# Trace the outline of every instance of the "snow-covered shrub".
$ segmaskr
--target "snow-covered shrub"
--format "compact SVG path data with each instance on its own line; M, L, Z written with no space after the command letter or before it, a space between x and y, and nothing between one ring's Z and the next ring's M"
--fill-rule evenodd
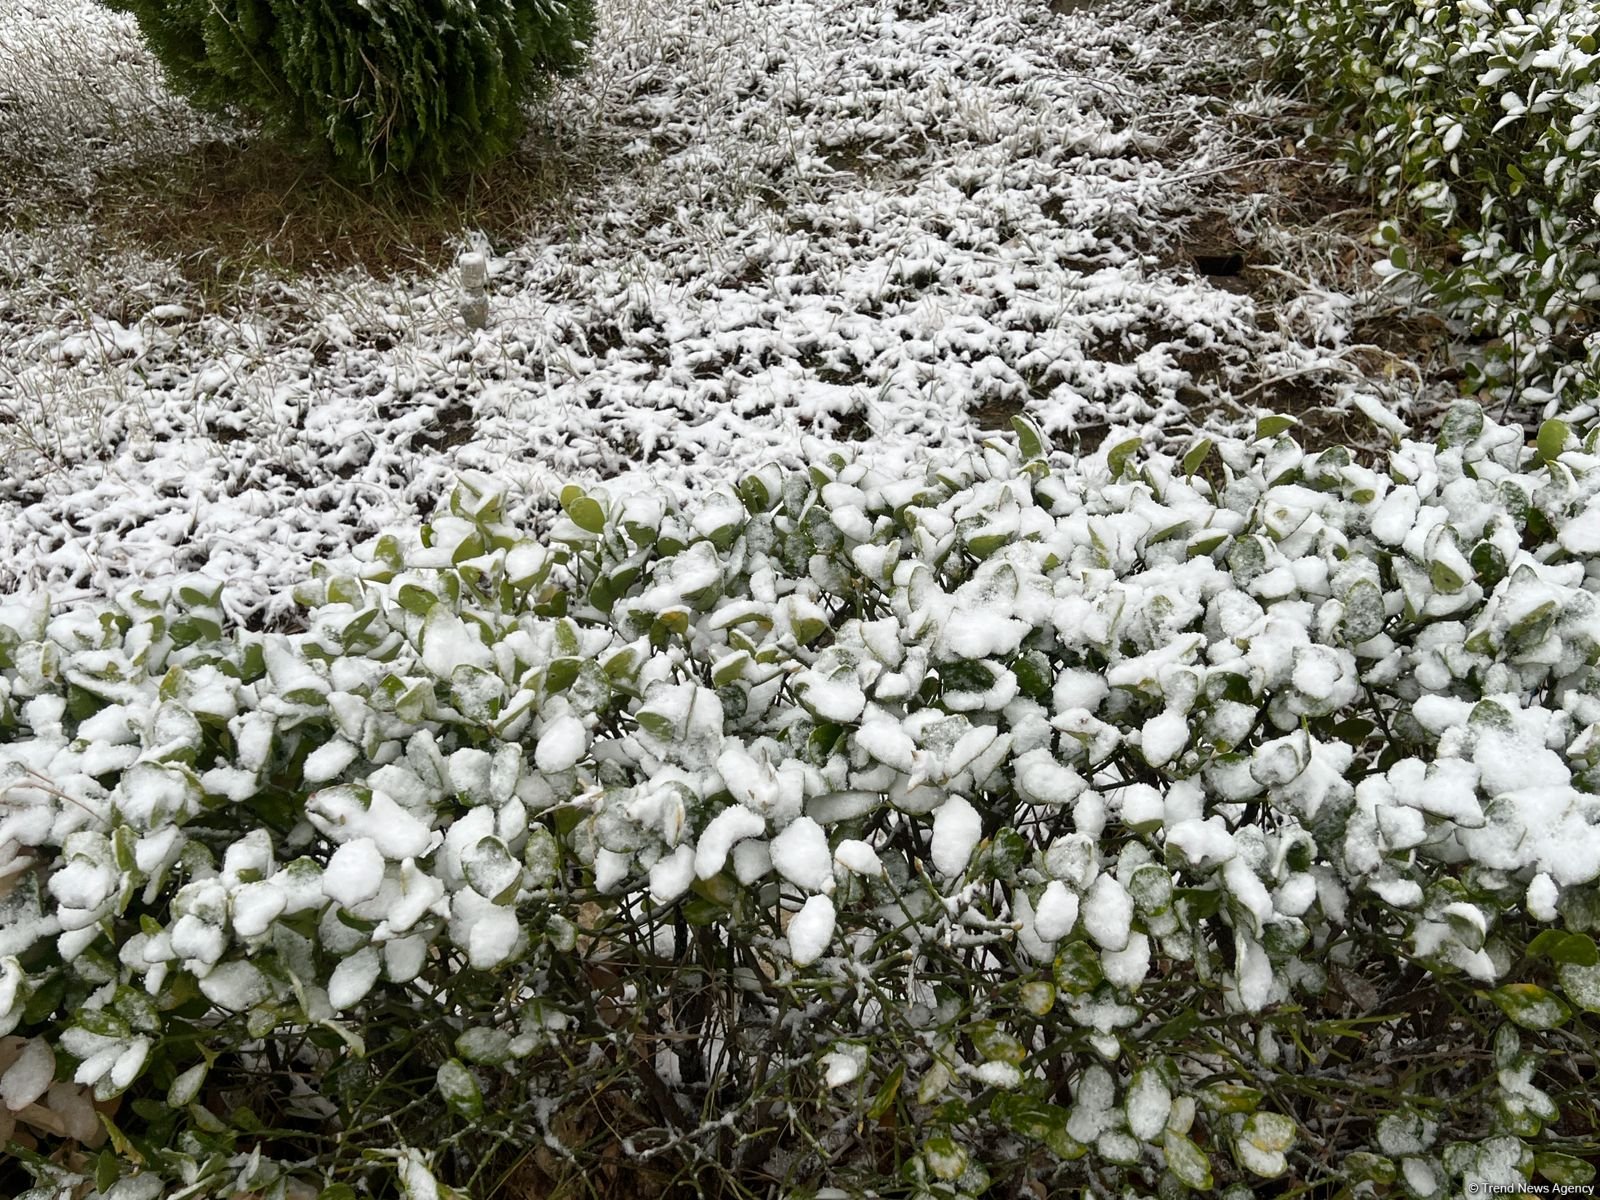
M1471 392L1490 382L1546 404L1548 414L1593 405L1600 394L1600 141L1595 135L1600 111L1600 9L1588 0L1543 0L1520 7L1481 0L1401 0L1379 3L1344 0L1272 1L1271 53L1297 78L1313 82L1316 102L1327 111L1320 128L1343 142L1355 171L1373 183L1382 206L1394 214L1381 233L1393 250L1388 270L1419 282L1450 311L1499 341L1466 382Z
M523 104L555 73L570 73L579 67L595 21L591 0L476 0L471 4L394 0L366 0L359 4L306 3L301 0L104 0L109 7L132 14L173 86L202 107L260 118L274 131L310 147L325 147L338 170L366 181L390 174L433 177L476 169L512 150L524 126Z
M1274 418L1251 440L1203 440L1177 459L1116 434L1092 458L1058 461L1032 427L922 478L887 478L823 451L805 473L765 469L684 509L657 495L563 494L564 514L541 541L505 523L492 481L468 476L418 538L378 537L359 577L323 572L299 588L303 633L232 628L210 584L130 590L111 603L0 607L0 858L8 884L0 927L0 1096L46 1197L81 1173L99 1196L353 1195L395 1172L406 1195L487 1194L529 1152L548 1175L598 1164L718 1191L719 1171L759 1195L825 1185L915 1196L1006 1194L1023 1180L1136 1197L1253 1189L1444 1197L1481 1183L1585 1182L1599 1131L1589 1093L1600 1000L1600 439L1549 422L1535 447L1463 404L1436 445L1401 443L1381 470L1340 449L1306 452Z

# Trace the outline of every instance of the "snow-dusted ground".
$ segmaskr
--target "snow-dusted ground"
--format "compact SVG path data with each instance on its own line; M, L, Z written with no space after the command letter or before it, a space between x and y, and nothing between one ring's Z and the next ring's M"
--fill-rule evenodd
M648 13L635 0L610 4L589 73L556 93L540 120L607 151L598 184L568 198L569 212L514 246L493 246L490 328L472 334L458 321L451 274L382 280L345 272L247 288L238 303L208 306L155 251L105 256L80 221L0 230L0 591L47 584L56 598L107 589L128 578L199 570L233 581L234 604L254 614L275 590L384 525L424 519L458 468L505 475L535 512L565 480L706 487L770 459L796 461L806 436L844 440L891 467L968 444L1021 408L1066 444L1122 424L1183 438L1201 421L1238 420L1261 404L1403 406L1417 398L1406 366L1353 335L1383 311L1371 295L1348 295L1319 263L1360 284L1366 256L1335 230L1275 229L1271 181L1294 152L1283 105L1248 89L1223 103L1206 81L1250 76L1249 47L1167 3L1084 4L1062 15L1037 0L698 0ZM0 156L70 197L91 192L116 166L184 154L220 132L165 93L130 24L85 0L0 0ZM1232 205L1232 225L1277 264L1220 281L1198 275L1185 251L1184 221Z

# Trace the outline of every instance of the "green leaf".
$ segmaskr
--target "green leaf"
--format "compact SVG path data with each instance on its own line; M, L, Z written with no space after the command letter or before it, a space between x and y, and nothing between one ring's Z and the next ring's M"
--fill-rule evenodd
M709 927L726 918L727 906L720 904L714 900L699 896L695 896L683 903L680 909L688 925L702 928Z
M451 1058L441 1063L437 1073L437 1083L438 1089L450 1108L469 1120L477 1119L482 1116L484 1109L483 1097L476 1077L459 1059Z
M1507 984L1488 993L1488 997L1508 1018L1521 1027L1537 1031L1553 1029L1565 1023L1571 1014L1567 1005L1551 992L1537 985L1526 983Z
M1491 542L1480 542L1473 549L1469 557L1469 561L1475 573L1478 583L1487 590L1491 590L1505 577L1508 565L1503 551Z
M178 587L178 597L185 606L206 607L214 607L219 604L223 587L222 583L217 583L213 588L205 589L193 583L184 583Z
M972 1027L971 1034L975 1050L987 1062L1003 1062L1019 1066L1027 1056L1026 1049L1020 1040L1000 1027L997 1022L985 1021Z
M439 598L433 592L414 584L401 584L395 598L402 608L415 615L426 617L431 609L439 602Z
M96 1161L94 1175L96 1189L103 1194L108 1193L120 1177L121 1173L120 1163L114 1151L108 1147L101 1151Z
M939 1180L952 1181L960 1178L966 1170L969 1160L968 1153L947 1134L938 1134L927 1139L923 1147L923 1158L930 1172Z
M1226 1113L1251 1113L1259 1106L1264 1094L1258 1089L1239 1084L1220 1082L1209 1085L1201 1094L1202 1101L1216 1111Z
M1163 1138L1163 1148L1168 1168L1177 1179L1188 1187L1197 1190L1210 1190L1214 1183L1210 1161L1204 1152L1188 1137L1169 1128L1165 1132Z
M465 536L452 552L451 561L453 565L459 566L468 560L477 558L486 552L487 547L481 534L475 531Z
M1134 870L1128 878L1127 889L1135 904L1137 911L1147 917L1159 917L1170 911L1173 897L1172 873L1165 867L1155 863L1147 863Z
M1600 963L1600 954L1593 939L1589 935L1568 933L1560 930L1550 929L1542 932L1529 943L1527 952L1530 957L1543 957L1559 964L1568 964L1585 967L1593 967Z
M1107 461L1113 479L1117 480L1122 478L1132 457L1142 447L1142 438L1135 437L1123 441L1112 448L1108 453Z
M1058 990L1071 995L1081 995L1092 991L1104 978L1099 954L1093 946L1083 941L1072 941L1063 947L1055 960L1053 971L1053 980Z
M179 1074L169 1088L166 1101L169 1108L183 1109L197 1097L208 1070L208 1063L201 1062Z
M1259 1176L1270 1178L1283 1174L1287 1167L1286 1152L1294 1142L1296 1128L1292 1119L1284 1115L1270 1112L1256 1112L1246 1119L1245 1123L1234 1143L1235 1155L1241 1166Z
M1346 645L1357 645L1367 641L1381 633L1388 618L1383 593L1378 584L1369 578L1359 578L1349 587L1340 599L1345 611L1338 624L1339 637Z
M1187 451L1182 458L1181 466L1186 479L1193 477L1213 451L1214 443L1212 438L1203 438Z
M253 1008L245 1014L245 1032L255 1038L262 1038L278 1027L278 1009L262 1007L263 1008Z
M341 647L347 654L352 653L358 642L379 614L377 609L368 609L358 613L339 631L338 636Z
M396 685L393 692L394 713L402 720L413 722L421 720L427 710L430 701L434 699L434 689L431 681L424 679L407 680L396 678Z
M222 628L217 622L196 614L190 614L175 620L170 626L169 635L175 645L181 648L204 642L215 642L221 638Z
M468 854L462 854L462 867L468 882L477 893L499 904L511 903L520 887L522 870L520 865L500 838L491 835L481 838Z
M475 1026L462 1031L455 1040L455 1050L460 1059L480 1065L499 1066L509 1062L514 1056L512 1035L504 1030L488 1026Z
M1576 1157L1555 1151L1538 1152L1534 1158L1534 1168L1537 1173L1552 1183L1569 1187L1583 1189L1595 1179L1596 1167Z
M1272 1112L1256 1112L1248 1118L1241 1134L1262 1151L1284 1151L1294 1144L1296 1127L1291 1117Z
M1011 533L977 533L966 538L967 546L974 556L981 559L986 559L1016 539Z
M404 555L399 541L393 533L386 533L379 536L374 544L374 558L395 573L404 569Z
M792 621L792 629L795 640L800 646L808 645L823 634L828 628L827 622L822 618L806 616L801 616Z
M1567 423L1558 419L1549 419L1542 423L1537 435L1536 448L1539 459L1546 464L1553 463L1563 452L1571 432Z
M1036 1099L1023 1093L1003 1093L996 1096L991 1105L991 1115L1002 1125L1023 1137L1049 1144L1064 1136L1070 1112L1062 1106Z
M360 607L364 597L363 589L359 580L347 575L338 575L328 580L327 591L329 603L348 604L354 607Z
M737 492L749 511L753 513L769 511L776 497L771 494L765 482L759 474L752 474L743 478L737 486Z
M1578 1007L1586 1011L1600 1013L1600 965L1584 965L1569 963L1558 968L1558 978L1563 991Z
M602 613L609 614L615 605L619 590L611 579L602 576L596 578L587 595L587 600L594 608Z
M1255 433L1255 440L1261 440L1275 437L1299 424L1296 418L1287 415L1279 414L1260 418L1257 423Z
M559 656L574 656L580 654L581 642L577 625L569 618L563 618L555 622L552 638L554 651Z
M1050 447L1040 430L1032 422L1022 415L1013 415L1010 422L1018 437L1018 444L1024 461L1041 458L1048 454Z
M705 536L718 551L726 552L733 544L744 525L742 521L732 521L727 523L720 525L708 532Z
M1351 745L1360 746L1376 727L1375 723L1369 719L1358 717L1352 717L1332 725L1331 731L1337 738Z
M570 688L577 679L584 661L575 657L554 659L546 669L545 680L545 689L548 695L555 695Z
M114 860L118 869L123 872L131 874L136 870L135 847L138 838L132 829L124 824L117 827L113 832L111 840Z
M1023 984L1019 991L1019 1003L1024 1010L1035 1016L1046 1016L1055 1005L1056 991L1054 983L1038 980L1034 980Z
M1429 564L1429 579L1436 590L1445 594L1453 594L1461 590L1467 581L1445 562L1436 560Z
M672 718L659 712L644 707L637 712L636 719L639 727L652 737L663 742L671 742L677 734L677 726Z
M1396 1166L1392 1160L1384 1156L1366 1151L1358 1151L1349 1155L1344 1162L1344 1169L1352 1181L1370 1181L1386 1186L1393 1184L1399 1175Z
M598 502L585 494L582 488L574 484L568 484L561 492L560 503L569 518L581 529L590 533L601 533L605 525L605 511Z
M101 1111L97 1114L102 1125L106 1130L112 1150L136 1167L142 1167L145 1163L144 1157L124 1133L114 1122L108 1113Z
M1222 899L1222 891L1214 886L1207 888L1174 888L1174 899L1183 902L1188 918L1194 922L1214 915L1220 910Z
M125 1039L130 1037L132 1033L131 1027L120 1015L108 1009L82 1009L76 1015L76 1024L81 1028L100 1037L116 1039Z
M1484 413L1479 405L1471 401L1459 401L1451 406L1442 423L1438 441L1439 448L1454 448L1470 444L1481 435L1484 424Z
M867 1112L868 1117L875 1120L884 1116L893 1106L907 1070L903 1058L896 1065L879 1088Z
M606 656L601 663L602 670L611 678L631 678L636 675L641 664L638 648L628 644Z

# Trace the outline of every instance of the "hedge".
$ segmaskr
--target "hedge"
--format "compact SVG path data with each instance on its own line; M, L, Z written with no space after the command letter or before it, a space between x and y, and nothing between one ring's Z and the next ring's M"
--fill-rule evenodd
M1312 126L1342 149L1355 174L1370 183L1387 218L1380 236L1391 252L1385 273L1411 284L1488 343L1470 365L1464 387L1473 394L1486 388L1525 407L1592 418L1600 401L1600 138L1594 137L1600 112L1600 9L1586 0L1545 0L1521 6L1478 0L1313 0L1291 3L1268 0L1267 50L1282 72L1296 81L1315 80L1319 116Z
M917 478L889 478L823 450L803 472L768 468L681 507L666 495L566 491L548 537L507 524L494 480L467 475L430 525L368 544L357 575L321 570L297 589L305 630L255 633L230 622L213 581L134 587L100 604L15 597L0 606L2 1132L42 1198L483 1196L526 1176L709 1195L1003 1195L1033 1180L1054 1196L1457 1195L1470 1185L1589 1181L1598 1140L1591 1090L1600 997L1600 435L1547 423L1535 445L1463 403L1436 444L1400 442L1384 463L1300 447L1286 418L1171 455L1123 432L1077 462L1053 454L1033 426Z

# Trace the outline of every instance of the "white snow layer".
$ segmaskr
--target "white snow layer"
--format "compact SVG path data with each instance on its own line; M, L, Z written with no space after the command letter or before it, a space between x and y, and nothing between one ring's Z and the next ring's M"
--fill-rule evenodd
M323 891L330 898L347 908L353 908L378 894L382 886L386 861L372 838L361 837L339 846L330 857L322 876Z
M547 99L540 126L597 160L595 176L564 192L489 254L490 327L467 331L455 316L456 270L449 260L389 278L387 267L249 277L218 292L178 247L113 245L89 223L15 225L4 232L0 368L10 400L0 440L0 588L49 585L55 597L198 571L229 584L234 609L281 621L291 605L280 589L379 529L426 519L461 469L489 471L511 484L510 517L550 513L561 482L606 480L623 496L645 481L699 490L772 459L796 462L805 436L849 442L887 470L972 443L1022 408L1051 433L1129 424L1183 433L1234 389L1270 404L1273 378L1347 378L1369 368L1340 350L1360 312L1335 280L1272 281L1283 296L1260 300L1196 277L1174 245L1175 230L1202 207L1193 186L1261 153L1170 65L1187 60L1189 28L1160 5L1062 18L1036 0L952 3L921 21L897 18L890 0L698 0L645 13L627 1L605 7L591 67ZM0 21L0 150L25 167L7 187L58 201L206 145L248 137L190 109L165 90L130 20L87 0L53 0L26 20ZM429 666L481 665L488 651L465 626L441 614L426 636ZM1416 492L1399 488L1378 527L1398 540L1409 530ZM1005 621L964 623L952 635L977 645L1013 635ZM1380 374L1328 395L1395 394ZM853 684L812 691L829 708L855 703ZM489 249L470 227L459 241Z
M825 832L812 818L803 816L790 823L770 844L771 864L788 881L805 890L815 892L828 892L834 889L833 863Z
M963 797L951 794L934 814L931 854L934 865L944 876L953 877L964 871L982 835L982 820L976 809Z
M836 912L832 900L822 895L814 895L809 898L791 919L786 931L792 960L798 965L803 966L813 963L825 952L833 936L836 922Z
M540 734L535 753L535 763L542 772L557 772L567 770L574 766L588 750L588 734L581 720L571 715L562 715L549 722Z
M1105 950L1120 951L1128 947L1133 913L1133 901L1126 889L1111 875L1101 874L1095 880L1081 906L1083 924L1090 937Z
M1070 933L1077 920L1079 909L1079 898L1060 880L1052 880L1046 887L1035 909L1034 930L1042 940L1054 942Z

